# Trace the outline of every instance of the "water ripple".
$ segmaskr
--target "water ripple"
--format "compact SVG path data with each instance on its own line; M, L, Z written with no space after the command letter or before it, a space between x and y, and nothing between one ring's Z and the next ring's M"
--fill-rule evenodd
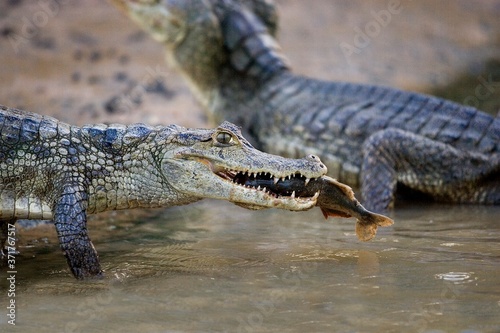
M474 272L447 272L449 273L445 273L437 274L434 276L438 279L439 279L451 282L458 284L459 283L467 283L471 282L476 279L472 277L474 274Z

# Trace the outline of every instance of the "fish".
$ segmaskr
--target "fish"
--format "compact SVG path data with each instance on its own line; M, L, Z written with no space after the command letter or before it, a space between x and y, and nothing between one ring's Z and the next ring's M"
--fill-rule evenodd
M264 187L271 192L300 197L307 197L319 192L319 196L317 200L316 206L320 208L325 218L334 217L348 218L353 217L357 219L355 227L355 231L359 240L364 241L368 241L374 238L377 232L378 226L385 227L395 224L392 218L372 212L364 208L356 198L352 188L328 176L323 176L315 179L305 179L302 177L292 177L289 179L279 179L279 180L255 178L248 178L244 185L256 187L260 186Z

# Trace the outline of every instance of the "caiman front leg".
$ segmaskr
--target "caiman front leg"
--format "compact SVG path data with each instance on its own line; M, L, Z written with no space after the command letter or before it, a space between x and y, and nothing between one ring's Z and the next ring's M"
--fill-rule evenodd
M87 216L86 211L88 203L88 197L84 181L80 180L72 180L63 184L61 193L54 204L53 213L53 219L58 235L61 248L67 260L69 266L73 274L76 278L81 279L92 277L100 277L104 274L101 269L97 253L88 235L86 224L87 220Z
M496 155L491 156L457 149L450 145L408 132L396 129L388 129L377 132L367 139L363 146L362 181L361 189L365 207L375 211L381 212L392 206L397 184L400 183L412 189L425 193L429 193L435 198L458 203L478 202L478 198L482 198L481 202L488 204L500 204L500 185L498 179L500 172L500 156Z

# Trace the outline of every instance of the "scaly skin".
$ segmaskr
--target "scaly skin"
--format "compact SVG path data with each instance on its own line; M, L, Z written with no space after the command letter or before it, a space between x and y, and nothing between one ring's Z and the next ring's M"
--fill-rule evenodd
M289 68L274 38L277 25L276 11L271 1L261 0L111 0L156 39L165 45L169 59L188 79L198 99L216 121L225 119L242 126L244 134L260 149L272 153L292 157L314 154L319 155L328 167L331 176L352 186L360 186L366 208L382 212L393 204L398 183L441 201L460 203L500 204L500 120L475 109L433 97L384 87L337 82L325 82L294 75Z
M292 193L283 193L249 185L248 181L269 180L285 182L289 179L306 186L308 182L324 175L327 167L316 157L311 155L301 159L289 159L264 153L255 149L242 136L238 127L226 121L215 129L186 129L175 125L152 127L142 124L129 125L89 125L81 127L71 126L51 118L0 106L0 249L3 249L7 234L7 224L13 224L18 219L42 219L53 220L61 246L73 275L79 279L103 275L97 253L93 246L86 229L87 214L119 209L166 207L191 203L204 198L212 198L226 200L250 209L275 208L301 211L313 207L316 203L319 193L299 197Z

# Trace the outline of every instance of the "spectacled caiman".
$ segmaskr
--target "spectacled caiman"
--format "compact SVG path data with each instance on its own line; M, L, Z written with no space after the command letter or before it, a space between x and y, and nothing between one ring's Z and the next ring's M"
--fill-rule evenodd
M324 176L327 171L326 167L314 154L301 159L290 159L257 151L242 135L239 128L226 121L215 129L188 129L174 125L153 127L142 124L128 125L88 125L81 127L71 126L49 117L0 106L0 260L4 254L4 244L11 244L9 232L18 219L53 220L60 244L72 272L78 279L102 275L97 253L87 233L87 214L119 209L166 207L191 203L204 198L223 199L249 209L274 208L301 211L319 205L326 216L357 217L356 231L360 239L369 241L375 234L377 227L391 225L392 220L384 216L368 212L359 204L350 188Z
M275 38L277 27L277 13L274 4L267 0L111 0L157 40L165 45L168 58L186 77L198 99L215 121L227 120L242 126L243 132L256 147L270 153L293 157L314 154L319 156L328 167L331 176L352 186L360 186L365 207L377 211L382 211L393 205L398 184L444 202L461 203L500 204L500 119L473 108L431 96L380 86L342 82L326 82L293 74Z

